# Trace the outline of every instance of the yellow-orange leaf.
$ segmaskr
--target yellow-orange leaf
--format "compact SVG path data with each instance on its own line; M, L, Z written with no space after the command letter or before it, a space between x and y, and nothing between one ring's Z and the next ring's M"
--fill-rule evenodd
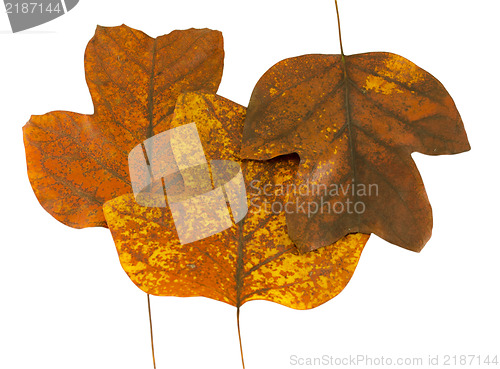
M227 230L204 239L187 244L180 244L169 208L144 207L137 204L133 194L127 194L107 202L104 206L104 214L115 241L121 264L133 282L141 289L150 294L162 296L202 296L225 302L238 307L248 301L262 299L298 309L309 309L328 301L342 291L352 276L364 246L370 236L362 234L352 234L343 238L335 244L301 255L287 235L285 213L264 208L264 204L283 204L287 199L271 189L291 183L298 165L297 157L291 156L274 159L266 162L245 161L241 164L247 187L249 211L245 219ZM174 113L172 128L193 122L197 124L202 145L208 160L238 160L246 108L216 95L192 93L180 96ZM264 195L263 188L268 189Z

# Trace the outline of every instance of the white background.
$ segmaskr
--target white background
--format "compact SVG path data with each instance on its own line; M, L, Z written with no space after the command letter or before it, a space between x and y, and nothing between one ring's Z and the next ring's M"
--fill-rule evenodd
M297 1L293 0L213 1L166 1L83 0L66 15L39 27L12 35L6 14L0 13L0 56L1 192L2 196L0 248L0 368L101 369L152 368L146 295L134 286L120 266L110 232L105 229L74 230L59 223L43 210L34 196L27 177L21 129L30 116L60 109L92 114L93 108L84 78L83 53L98 24L108 26L126 24L155 37L177 29L210 27L224 32L226 53L224 75L219 94L246 106L255 83L268 68L283 58L309 53L339 53L334 0ZM290 356L312 357L326 354L338 357L358 354L391 358L454 354L500 355L500 271L498 153L500 132L499 1L415 0L340 0L345 54L372 51L390 51L405 56L437 77L453 96L464 122L473 151L455 156L429 157L414 153L434 211L434 232L431 240L419 255L371 237L349 286L335 299L311 311L297 311L268 302L251 302L243 306L240 316L247 369L291 369ZM152 298L157 368L241 368L236 327L236 308L203 298Z

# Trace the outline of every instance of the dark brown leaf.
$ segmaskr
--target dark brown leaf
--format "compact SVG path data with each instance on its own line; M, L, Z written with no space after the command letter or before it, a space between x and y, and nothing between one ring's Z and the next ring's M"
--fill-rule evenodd
M390 242L414 251L420 251L430 237L432 228L432 214L422 180L410 154L415 151L431 155L459 153L470 149L460 116L451 97L437 79L405 58L391 53L366 53L343 58L339 55L307 55L281 61L264 74L255 87L249 105L244 129L242 157L249 159L266 160L281 155L297 152L301 160L295 183L298 189L291 194L294 199L306 205L286 214L290 237L302 252L313 250L335 242L346 234L355 232L374 233Z

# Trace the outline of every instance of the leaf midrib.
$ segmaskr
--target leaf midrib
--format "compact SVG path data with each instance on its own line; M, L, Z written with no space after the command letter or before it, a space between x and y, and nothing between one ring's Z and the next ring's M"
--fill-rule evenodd
M152 137L154 132L153 133L154 125L153 121L154 117L154 88L155 76L156 62L157 46L157 42L158 38L155 38L153 42L152 57L152 61L150 75L149 79L148 102L148 106L147 110L148 114L148 126L146 132L146 137L147 139Z
M346 121L345 125L347 126L350 158L353 186L357 183L357 172L356 163L355 156L356 158L355 142L352 124L351 114L351 110L349 96L349 77L347 72L347 68L346 57L342 54L341 58L341 62L343 70L343 75L345 99ZM361 221L359 213L356 216L356 223L359 230ZM354 196L353 202L357 204L358 200L357 191L354 191Z

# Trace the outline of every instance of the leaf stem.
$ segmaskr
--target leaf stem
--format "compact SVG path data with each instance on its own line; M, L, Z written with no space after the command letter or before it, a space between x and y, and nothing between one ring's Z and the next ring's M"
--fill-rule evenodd
M149 316L150 328L151 345L153 362L154 369L156 369L155 356L154 347L153 332L152 321L151 312L150 295L148 294L147 293L148 309Z
M337 1L338 0L335 0L335 4L337 17L338 27L339 38L340 46L341 51L342 59L344 59L344 54L342 40L341 29L339 11Z
M242 364L243 369L245 369L245 365L244 360L242 342L241 338L240 323L240 308L238 305L237 310L237 325L238 333L240 348L240 352L241 356Z

